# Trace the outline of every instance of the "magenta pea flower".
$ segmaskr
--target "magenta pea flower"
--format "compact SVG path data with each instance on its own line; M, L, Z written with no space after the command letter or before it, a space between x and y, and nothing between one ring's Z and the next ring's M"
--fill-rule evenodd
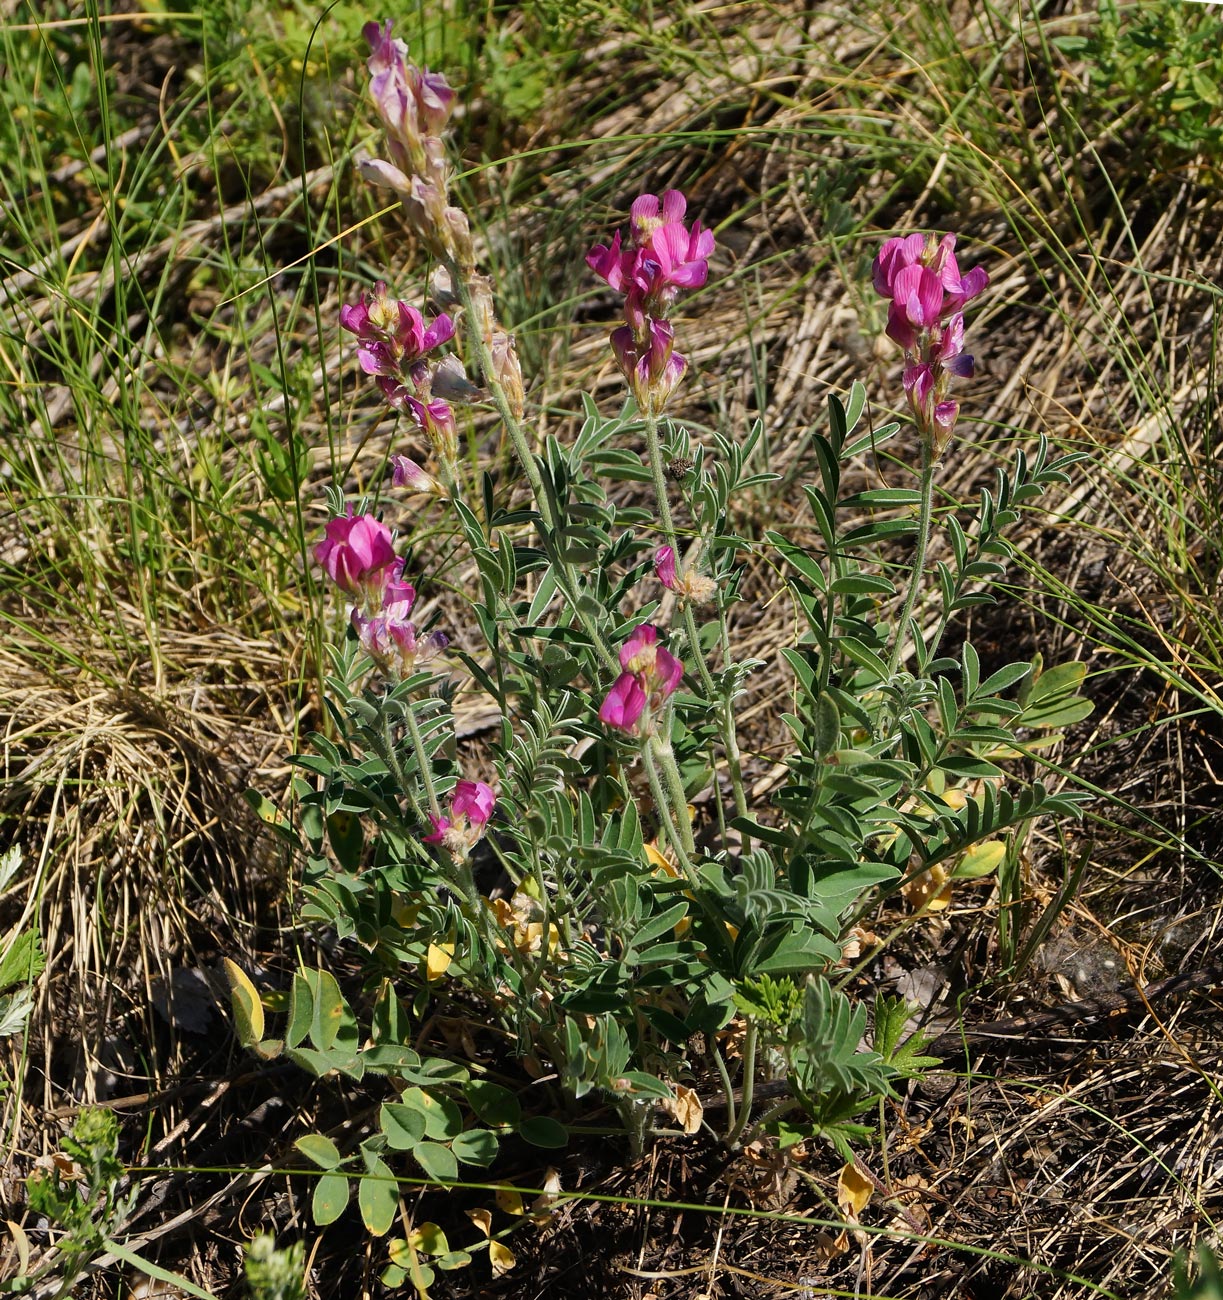
M621 649L619 655L622 672L610 690L599 711L600 719L606 724L630 734L649 733L652 727L652 717L678 687L683 674L683 663L661 645L657 628L648 624L637 627Z
M456 784L450 798L449 815L429 814L432 832L421 837L424 843L442 845L456 858L465 858L484 833L495 808L496 797L492 788L483 782L461 779Z
M599 711L600 720L606 724L630 734L634 732L637 723L646 707L648 697L640 678L634 674L625 672L619 676L609 691Z
M381 606L384 591L390 583L398 583L403 562L394 554L392 534L385 524L370 515L354 516L350 505L346 515L333 518L327 523L324 538L313 548L316 560L335 584L357 602L373 608Z
M413 364L452 338L455 332L453 322L447 314L439 314L432 323L426 324L422 314L407 302L389 298L385 282L378 282L372 295L364 292L360 304L340 307L341 326L358 337L358 357L363 370L368 374L379 376L396 376L404 374Z

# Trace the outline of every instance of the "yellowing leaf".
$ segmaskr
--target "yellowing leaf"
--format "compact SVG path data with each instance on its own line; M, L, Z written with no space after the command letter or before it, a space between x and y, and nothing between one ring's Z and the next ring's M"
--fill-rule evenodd
M450 966L454 955L455 947L453 942L439 944L429 943L426 958L426 971L427 979L432 982L441 978Z
M489 1254L492 1267L492 1274L494 1278L500 1277L516 1266L516 1260L514 1254L508 1247L498 1241L490 1240L489 1245Z
M651 842L644 845L644 852L647 860L652 867L672 878L677 878L680 874L678 867L669 860L658 848L656 842Z
M993 873L1006 857L1006 845L1003 841L992 840L979 843L967 850L953 871L954 879L977 879Z
M492 1215L487 1209L469 1209L464 1212L485 1236L491 1236Z
M855 1222L869 1203L874 1188L873 1183L860 1172L855 1164L850 1161L839 1171L837 1189L837 1202L849 1218Z
M265 1026L264 1011L258 992L250 979L235 962L225 957L223 963L230 987L231 1001L237 1035L243 1046L252 1047L263 1039Z
M661 1103L662 1108L678 1121L686 1134L694 1134L700 1131L703 1120L703 1105L698 1095L694 1090L683 1085L676 1085L674 1097L664 1099Z
M502 1185L495 1190L495 1197L498 1208L507 1213L514 1215L521 1215L525 1213L522 1197L516 1189L508 1185Z
M935 864L926 871L920 873L907 882L902 888L903 897L915 911L922 910L933 912L944 910L949 906L952 898L952 887L950 878L941 864Z

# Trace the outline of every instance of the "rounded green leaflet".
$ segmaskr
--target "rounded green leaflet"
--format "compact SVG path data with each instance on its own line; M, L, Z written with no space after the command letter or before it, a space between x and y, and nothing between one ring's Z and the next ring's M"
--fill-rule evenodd
M434 1142L426 1141L416 1145L412 1153L428 1177L441 1182L453 1182L458 1180L458 1161L450 1148Z
M349 1188L348 1179L342 1174L328 1173L317 1179L312 1198L312 1211L316 1225L322 1227L334 1222L346 1209L349 1198Z
M451 1151L459 1161L484 1167L488 1166L496 1156L499 1146L497 1135L487 1130L475 1129L459 1134L451 1144Z
M508 1089L494 1083L482 1080L471 1080L465 1085L464 1092L476 1115L483 1123L500 1128L516 1128L521 1118L521 1106L516 1096Z
M380 1125L390 1147L396 1150L410 1150L426 1136L426 1116L419 1108L399 1103L384 1103L380 1109Z
M313 1163L326 1170L335 1169L341 1162L341 1155L336 1145L331 1139L319 1134L305 1134L295 1142L295 1146Z
M569 1139L568 1131L561 1123L548 1116L534 1116L523 1121L519 1128L520 1135L528 1142L539 1147L552 1149L566 1146Z
M391 1170L380 1158L375 1157L369 1162L370 1173L359 1180L358 1193L358 1202L362 1218L369 1232L376 1236L383 1236L394 1223L399 1203L399 1189Z

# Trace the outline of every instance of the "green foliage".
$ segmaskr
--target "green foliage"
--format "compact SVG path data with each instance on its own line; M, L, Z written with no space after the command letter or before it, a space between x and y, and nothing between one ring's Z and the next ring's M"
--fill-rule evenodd
M1191 1274L1182 1253L1175 1259L1174 1285L1174 1300L1223 1300L1223 1276L1216 1253L1207 1244L1201 1244L1198 1251L1196 1271Z
M45 957L40 936L35 929L17 930L6 937L0 956L0 1037L14 1036L23 1032L34 1004L30 986L45 968ZM20 868L22 859L20 847L15 845L0 856L0 893L9 884ZM5 1085L0 1079L0 1089Z
M306 1300L305 1260L304 1246L300 1241L281 1249L277 1247L273 1236L261 1233L251 1240L245 1248L244 1273L251 1300Z
M1055 38L1054 42L1063 52L1082 59L1090 97L1087 115L1105 122L1112 116L1128 122L1127 137L1144 153L1154 152L1156 165L1171 168L1186 156L1216 156L1223 143L1223 35L1217 13L1210 5L1185 4L1175 0L1120 6L1116 0L1099 0L1097 23L1090 34Z

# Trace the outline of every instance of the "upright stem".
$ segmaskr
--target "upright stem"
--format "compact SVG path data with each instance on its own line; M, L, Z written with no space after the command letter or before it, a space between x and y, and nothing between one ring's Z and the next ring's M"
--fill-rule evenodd
M410 702L404 710L406 723L418 764L430 811L434 817L441 818L441 809L433 779L430 760L426 751L423 738Z
M932 519L933 476L934 464L932 439L922 436L920 502L917 545L913 559L909 585L896 629L894 642L888 664L888 676L894 676L901 664L905 640L919 590L922 584Z
M642 751L644 764L651 790L660 819L683 872L690 885L696 886L697 876L687 845L691 838L690 826L686 840L678 829L672 805L664 789L650 744L646 744Z
M741 1135L749 1120L754 1098L754 1090L757 1046L759 1033L757 1025L749 1020L745 1036L743 1062L743 1076L742 1095L738 1117L727 1133L726 1141L729 1146L734 1147Z
M666 783L669 796L669 804L681 837L686 854L690 857L695 855L695 843L692 833L687 800L678 766L670 743L656 733L648 740L646 750L648 757L651 752L658 758Z
M657 417L652 411L644 411L643 417L649 461L663 535L678 560L680 556L678 536L670 506ZM743 786L741 763L730 699L725 699L721 705L722 734L738 815L746 817L747 804ZM684 597L680 599L689 643L706 696L712 702L718 693L701 648L692 603ZM719 611L722 630L722 643L724 666L729 667L731 662L729 641L723 613Z
M657 416L650 410L642 412L650 466L663 534L666 542L679 558L677 535L669 502L665 469L662 458Z
M590 615L581 602L577 584L569 567L557 553L554 542L557 524L536 459L521 424L512 409L495 372L491 351L475 321L474 305L469 283L457 265L451 263L448 268L469 325L467 333L477 358L480 369L527 480L544 525L542 542L562 592L606 669L614 674L619 672L618 660L607 645Z

